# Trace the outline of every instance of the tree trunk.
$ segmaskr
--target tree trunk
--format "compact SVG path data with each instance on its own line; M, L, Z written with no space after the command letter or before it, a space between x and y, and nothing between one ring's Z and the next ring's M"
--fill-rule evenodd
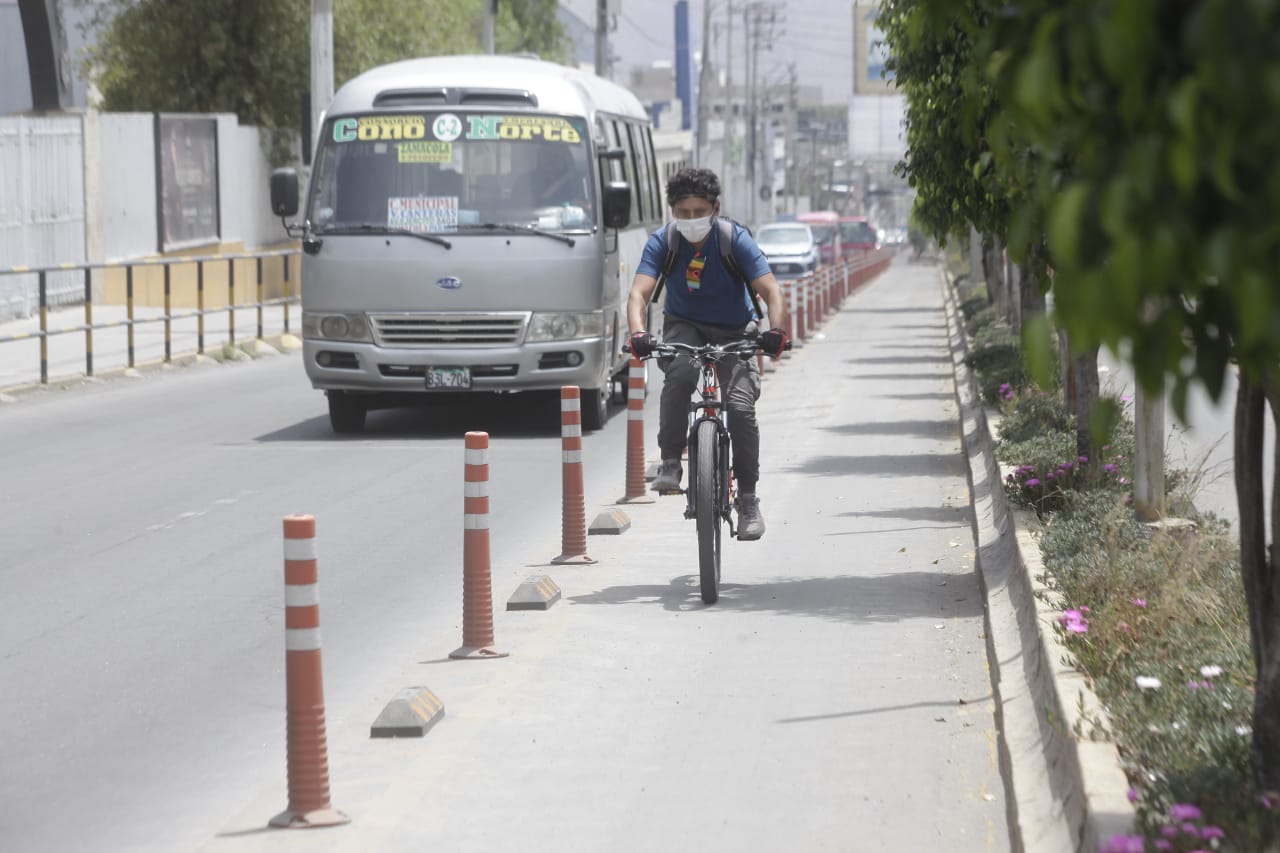
M1099 349L1096 345L1088 351L1077 355L1072 360L1072 368L1074 392L1074 411L1076 418L1077 455L1087 459L1087 467L1091 475L1099 470L1100 464L1093 446L1093 439L1090 429L1093 413L1098 402L1100 387L1097 365L1097 358Z
M988 293L991 300L1001 317L1007 317L1008 299L1004 280L1002 255L999 241L992 238L991 246L984 246L984 268Z
M1271 404L1273 419L1277 413L1273 390L1255 384L1242 375L1239 380L1235 417L1234 468L1239 512L1242 572L1249 618L1252 650L1256 672L1256 685L1253 727L1253 759L1255 778L1260 788L1271 797L1280 793L1280 650L1277 646L1277 621L1280 617L1280 604L1277 600L1277 568L1274 551L1266 544L1265 501L1262 480L1262 460L1266 406ZM1271 510L1273 531L1277 529L1278 504L1273 494ZM1280 456L1280 442L1276 442L1277 456Z
M1040 277L1041 273L1033 272L1034 268L1031 263L1024 261L1018 268L1019 302L1020 302L1019 317L1020 324L1025 324L1035 317L1043 314L1046 308L1045 297L1040 287Z

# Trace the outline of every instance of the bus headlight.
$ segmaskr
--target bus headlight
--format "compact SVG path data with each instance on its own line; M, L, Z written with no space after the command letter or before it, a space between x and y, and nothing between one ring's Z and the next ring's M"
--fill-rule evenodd
M534 313L531 320L527 337L527 342L546 342L598 337L603 334L603 314L599 312L590 313Z
M363 314L327 314L304 312L302 324L304 338L340 341L349 341L372 342L369 323Z

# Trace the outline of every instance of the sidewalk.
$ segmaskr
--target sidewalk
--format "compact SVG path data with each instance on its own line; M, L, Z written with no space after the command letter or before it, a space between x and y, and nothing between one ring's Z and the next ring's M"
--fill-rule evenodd
M116 372L128 367L127 312L125 306L93 305L94 326L112 326L93 330L93 370L95 376ZM0 342L0 392L40 384L40 345L38 336L23 340ZM50 386L83 380L86 372L86 332L70 331L48 337L48 377ZM134 366L162 362L165 355L163 308L136 306L134 310ZM193 315L171 321L170 350L173 361L197 353L199 320ZM220 354L224 344L232 339L231 312L224 308L204 315L204 347L206 355ZM84 305L50 310L47 323L50 333L81 327L86 322ZM234 314L234 338L237 345L258 338L256 307L237 307ZM285 305L270 305L263 308L263 337L270 338L285 333ZM0 324L0 338L39 333L39 315ZM302 309L296 302L287 306L290 332L299 334ZM192 309L173 309L174 316L190 314Z
M1006 674L989 654L984 602L977 574L969 476L938 269L900 261L862 290L777 371L767 374L759 410L763 436L761 496L769 531L760 543L725 542L722 600L708 609L698 597L695 532L677 496L623 508L633 525L618 537L591 537L592 566L525 565L528 575L549 574L565 597L548 612L505 612L513 584L494 588L495 643L511 657L484 661L448 661L460 638L460 625L428 627L420 649L408 650L402 676L352 718L327 720L332 805L352 818L350 825L304 832L266 829L267 821L286 806L283 741L279 777L248 786L245 805L202 849L211 851L366 850L805 850L1016 850L1000 763L997 681ZM373 740L368 727L395 693L424 685L443 701L447 715L423 739ZM657 394L646 409L647 447L654 456ZM556 553L551 543L530 543L529 554ZM589 503L588 517L613 505Z

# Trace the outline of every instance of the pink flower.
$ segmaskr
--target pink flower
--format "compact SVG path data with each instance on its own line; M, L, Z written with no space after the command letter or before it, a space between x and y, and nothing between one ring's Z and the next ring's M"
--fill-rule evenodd
M1216 826L1206 826L1201 831L1201 837L1206 840L1219 839L1225 838L1225 834L1224 830Z
M1117 835L1110 838L1104 846L1103 853L1143 853L1145 848L1143 836L1138 835Z
M1130 603L1135 606L1144 608L1147 607L1147 600L1143 598L1133 598Z
M1203 818L1201 810L1196 806L1192 804L1173 804L1170 809L1170 818L1174 821L1182 821L1199 820Z

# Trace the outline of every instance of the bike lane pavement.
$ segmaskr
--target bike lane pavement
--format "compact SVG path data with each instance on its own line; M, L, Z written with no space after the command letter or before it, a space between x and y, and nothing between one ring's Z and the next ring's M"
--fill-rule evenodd
M761 500L769 531L759 543L725 541L721 601L707 608L699 598L695 531L678 496L624 508L632 527L620 536L590 537L591 566L548 566L560 536L529 544L528 574L548 574L565 597L547 612L505 612L511 588L494 587L495 643L511 657L482 661L448 661L461 626L424 626L424 643L386 694L371 698L363 716L328 721L332 805L352 817L349 825L300 833L264 827L286 804L283 741L279 780L254 780L244 806L204 850L587 850L1009 850L1010 842L972 527L969 489L938 269L899 262L846 302L808 343L767 375L758 409L762 432ZM397 691L413 685L427 686L445 703L446 715L423 739L370 740L368 726ZM647 450L656 457L657 393L646 405ZM589 519L623 492L621 447L617 496L588 496Z

